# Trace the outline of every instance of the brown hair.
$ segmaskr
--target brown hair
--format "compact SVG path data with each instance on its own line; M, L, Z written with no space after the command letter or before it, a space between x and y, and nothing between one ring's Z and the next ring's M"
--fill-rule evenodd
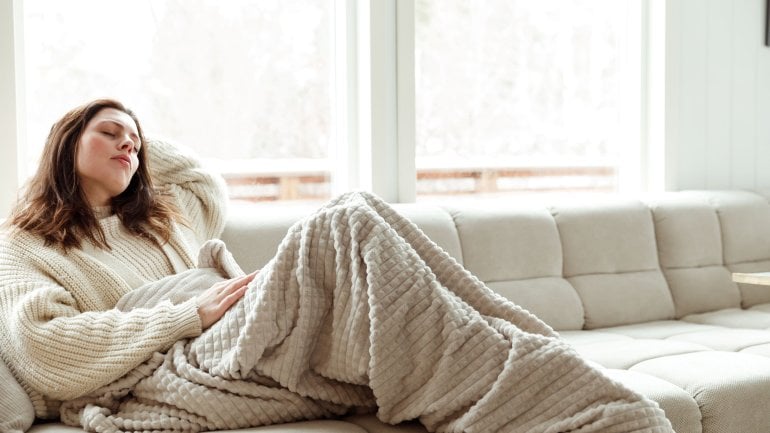
M129 232L160 245L159 237L165 244L171 237L171 222L176 219L183 220L180 213L169 197L159 194L153 186L146 155L147 145L139 121L133 112L117 101L109 99L98 99L71 110L53 125L46 142L37 171L28 183L11 216L10 222L18 228L41 236L47 245L57 245L66 249L80 247L83 239L89 240L95 245L106 249L110 247L80 185L80 180L76 170L76 153L80 139L89 121L105 108L113 108L128 114L135 122L142 145L138 153L139 165L126 190L111 200L111 208Z

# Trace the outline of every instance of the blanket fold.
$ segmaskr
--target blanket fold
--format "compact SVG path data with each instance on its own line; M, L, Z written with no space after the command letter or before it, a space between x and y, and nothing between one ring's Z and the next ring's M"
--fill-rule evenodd
M65 403L61 408L62 421L96 432L137 431L195 431L229 429L343 415L352 411L376 411L379 419L390 424L418 418L430 431L469 432L672 432L670 424L655 403L625 388L586 363L542 321L491 291L407 220L380 199L368 193L348 193L332 201L290 229L272 260L262 269L245 294L222 319L197 338L178 342L165 354L158 353L124 377L84 397ZM220 241L213 241L202 251L201 270L159 281L121 299L120 308L130 309L166 299L179 301L214 280L243 274Z

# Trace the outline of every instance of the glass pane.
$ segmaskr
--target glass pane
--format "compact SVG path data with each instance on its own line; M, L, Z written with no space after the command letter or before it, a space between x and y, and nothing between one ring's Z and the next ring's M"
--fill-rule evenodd
M519 0L416 0L415 22L416 74L416 165L418 173L417 193L421 200L448 194L478 194L495 196L505 193L525 193L551 191L613 191L617 189L619 159L628 141L628 132L621 130L624 98L638 89L624 89L624 57L626 49L628 1L605 0L541 1Z
M329 197L329 153L332 118L331 79L332 56L331 49L332 21L331 2L312 0L104 0L39 0L24 3L28 142L27 159L31 173L51 124L70 108L97 97L117 97L137 113L148 136L163 137L188 146L222 170L228 180L233 198L254 201L298 198L323 200Z

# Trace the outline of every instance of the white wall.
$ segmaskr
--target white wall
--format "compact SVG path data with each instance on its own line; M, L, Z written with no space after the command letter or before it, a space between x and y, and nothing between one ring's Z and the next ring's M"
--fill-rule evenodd
M668 0L666 8L666 99L665 106L666 164L666 188L670 190L716 188L770 188L770 48L764 45L766 0Z

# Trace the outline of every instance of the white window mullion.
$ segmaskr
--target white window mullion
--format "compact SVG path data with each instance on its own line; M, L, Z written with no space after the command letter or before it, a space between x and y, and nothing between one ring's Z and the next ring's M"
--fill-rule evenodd
M398 155L398 184L399 202L414 202L416 198L416 183L415 148L416 130L415 121L416 117L415 96L415 9L414 0L396 0L397 27L396 25L397 41L397 101Z
M359 33L359 39L362 43L359 47L359 82L360 86L359 101L359 130L360 136L362 177L363 187L391 202L398 201L397 103L396 68L396 14L395 1L385 1L372 0L359 2L359 16L362 25L359 30L366 26L366 31Z
M348 75L348 90L356 93L356 98L346 97L348 120L356 125L347 125L348 140L352 149L347 151L348 156L357 160L355 165L358 175L347 174L347 178L352 181L348 188L369 190L391 202L404 202L415 201L414 138L414 105L413 0L370 0L355 2L357 24L355 28L356 36L355 59L347 58L357 65L354 78Z
M643 77L642 84L642 126L643 136L642 143L646 151L643 155L644 166L642 172L642 183L645 191L656 192L665 190L667 185L666 166L665 115L665 82L666 54L665 50L666 38L666 4L664 0L643 0L643 15L642 36L644 61L641 69Z
M358 143L359 114L358 103L359 86L358 81L358 38L357 0L329 0L333 3L334 17L334 34L333 41L334 65L332 69L335 78L331 81L335 87L332 96L335 113L331 144L332 178L332 195L338 195L351 189L361 189L359 163L359 155L361 147Z
M626 148L618 162L619 168L618 192L633 194L643 190L642 180L647 164L647 149L644 140L644 125L642 104L643 100L642 92L644 87L642 67L645 60L643 54L642 22L639 18L647 11L642 2L628 2L625 14L625 34L621 35L622 44L625 48L618 50L620 77L620 87L625 94L621 97L618 106L622 135L614 138L619 141L614 146L622 146Z
M18 188L20 172L19 151L22 145L23 130L22 126L23 100L22 62L21 19L21 0L0 0L0 140L3 144L0 148L0 219L4 218L10 210L16 198L16 192Z
M629 141L633 139L634 143L627 143L626 159L622 163L619 191L624 193L657 192L664 190L664 166L665 160L664 137L664 121L665 109L664 105L665 31L665 3L661 0L644 0L636 4L629 2L626 37L628 49L624 50L625 70L622 75L626 81L623 87L628 93L623 99L623 117L625 124L622 129Z

